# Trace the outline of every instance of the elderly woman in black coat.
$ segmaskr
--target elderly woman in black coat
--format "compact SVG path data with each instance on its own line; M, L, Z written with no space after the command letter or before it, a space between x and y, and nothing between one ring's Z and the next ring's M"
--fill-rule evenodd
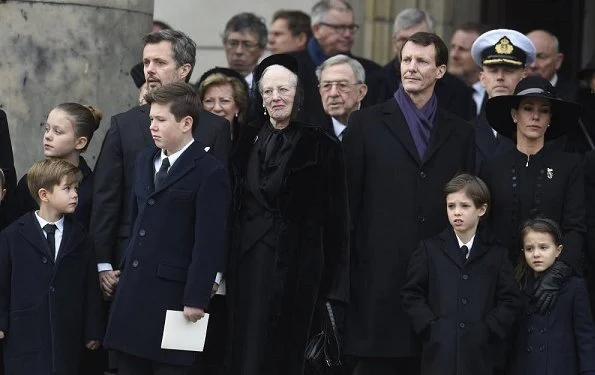
M323 128L294 121L302 99L296 59L287 55L272 55L261 62L255 70L249 124L240 130L238 144L231 163L235 180L234 193L233 236L227 273L231 323L231 374L255 375L278 374L302 374L304 370L304 353L316 307L328 299L343 302L347 301L348 225L343 159L340 145L328 135Z
M496 97L488 100L486 110L487 118L493 128L501 135L516 140L516 148L487 161L480 173L492 193L493 208L489 220L495 235L508 247L513 264L518 264L520 255L519 226L527 219L532 211L538 210L545 216L559 223L562 228L564 251L557 262L535 283L534 296L538 310L544 312L551 309L564 282L573 273L582 275L584 237L586 229L585 214L585 200L582 165L578 155L563 152L559 147L545 143L564 134L567 128L576 124L580 106L557 98L555 90L548 81L538 76L531 76L520 81L512 95Z

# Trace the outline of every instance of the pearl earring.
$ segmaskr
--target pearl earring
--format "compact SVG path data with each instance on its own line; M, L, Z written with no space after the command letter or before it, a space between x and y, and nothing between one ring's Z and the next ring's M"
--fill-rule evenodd
M263 104L264 113L265 117L267 115L267 111L265 105Z

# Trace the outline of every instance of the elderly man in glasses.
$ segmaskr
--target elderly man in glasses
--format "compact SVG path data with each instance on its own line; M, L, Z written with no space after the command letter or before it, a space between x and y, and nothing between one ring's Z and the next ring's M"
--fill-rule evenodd
M324 124L333 128L330 133L336 136L338 140L342 141L343 135L347 125L349 115L360 108L362 101L367 93L367 86L365 83L365 71L362 65L358 61L343 54L338 54L324 61L316 70L316 75L319 81L319 90L324 110L331 120Z
M315 72L317 67L330 57L340 54L346 55L358 61L363 67L366 74L382 69L379 65L372 61L359 57L353 56L350 51L354 43L355 35L360 27L355 22L353 9L347 0L322 0L314 5L311 12L312 28L313 37L307 43L306 50L293 53L299 64L299 76L304 88L304 100L302 108L298 114L298 119L307 122L318 124L323 124L327 122L328 118L322 105L320 94L317 88L318 81Z
M223 36L223 43L227 60L229 67L244 76L246 81L251 88L252 84L252 71L265 51L268 35L266 26L263 19L252 13L243 12L235 15L227 22Z

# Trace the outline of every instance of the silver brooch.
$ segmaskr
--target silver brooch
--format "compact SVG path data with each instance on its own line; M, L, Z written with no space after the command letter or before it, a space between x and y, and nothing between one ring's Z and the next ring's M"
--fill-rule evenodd
M554 170L551 168L547 168L547 177L548 179L552 179L553 178L553 174Z

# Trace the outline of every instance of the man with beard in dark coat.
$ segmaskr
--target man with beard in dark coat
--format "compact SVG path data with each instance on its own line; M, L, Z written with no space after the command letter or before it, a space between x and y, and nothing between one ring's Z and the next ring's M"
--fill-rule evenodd
M351 240L350 301L346 314L346 332L344 352L356 361L354 375L407 374L419 374L418 348L410 322L400 305L398 296L403 285L410 258L420 240L438 234L448 223L441 188L459 172L474 170L475 153L473 128L470 124L440 107L434 87L445 73L449 50L439 37L432 33L420 32L411 36L403 45L401 52L401 68L402 84L392 98L381 104L353 112L343 138L352 235Z
M364 102L371 104L379 103L391 97L397 90L401 82L399 54L404 43L410 36L417 32L425 32L434 33L434 19L428 12L415 8L402 10L396 17L393 27L392 45L395 55L394 59L384 66L380 72L376 72L369 76L368 80L369 92ZM463 81L447 72L436 84L435 91L438 98L438 105L447 109L452 113L466 120L475 119L475 106L472 96L472 90Z

